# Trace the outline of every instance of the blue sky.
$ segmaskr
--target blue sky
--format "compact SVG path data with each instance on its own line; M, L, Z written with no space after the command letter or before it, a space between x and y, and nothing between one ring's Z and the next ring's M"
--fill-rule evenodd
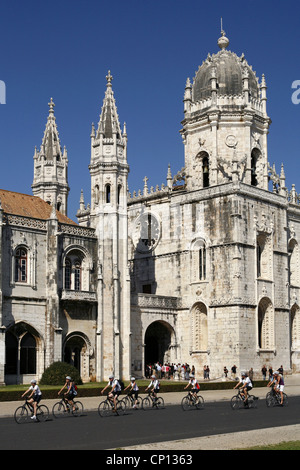
M0 79L6 83L6 105L0 105L0 149L1 161L0 188L31 194L33 175L33 155L35 146L40 147L48 113L48 101L53 97L58 128L62 146L67 146L69 161L69 215L73 220L79 206L80 190L84 189L85 203L90 202L90 178L89 171L91 122L97 124L106 86L106 74L109 69L114 77L113 86L121 125L126 121L128 138L129 188L131 192L143 188L143 179L147 174L149 187L166 182L168 163L174 175L184 166L184 149L179 131L183 117L183 95L187 77L193 78L198 67L209 53L218 53L217 41L220 36L220 18L223 17L223 27L230 42L229 49L241 56L242 52L260 79L264 72L267 83L267 110L272 122L268 139L269 161L275 164L278 173L283 161L288 189L294 183L300 193L300 131L300 106L292 103L292 83L300 78L299 56L300 32L300 4L296 1L277 2L266 0L231 1L135 0L55 0L34 1L9 0L1 2L0 17Z

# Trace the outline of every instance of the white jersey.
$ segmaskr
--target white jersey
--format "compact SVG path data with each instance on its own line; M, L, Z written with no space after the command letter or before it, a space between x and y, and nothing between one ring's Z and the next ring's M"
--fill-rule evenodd
M131 381L131 386L133 391L138 391L139 389L135 381Z
M155 379L151 381L148 387L148 388L152 386L155 388L153 389L159 389L160 385L160 383L158 379Z
M242 380L243 385L245 385L251 387L252 387L252 383L249 377L246 377L246 378Z
M108 384L109 385L113 387L114 387L114 391L118 391L117 392L121 391L121 387L118 380L116 379L112 380L114 381L109 381Z
M42 394L40 388L39 389L38 385L34 385L36 386L32 386L28 389L31 391L34 391L34 396L41 396Z

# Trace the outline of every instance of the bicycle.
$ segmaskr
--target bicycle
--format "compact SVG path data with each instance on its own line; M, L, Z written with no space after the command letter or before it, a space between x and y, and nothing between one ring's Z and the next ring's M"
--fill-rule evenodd
M204 400L202 396L200 395L196 395L196 398L193 393L189 392L187 395L182 398L181 403L182 409L185 411L189 410L193 408L199 409L203 409L204 407Z
M281 406L281 398L280 393L277 393L274 388L273 386L270 391L270 392L267 393L266 398L266 403L267 407L282 406L288 406L288 396L283 391L283 402Z
M77 401L73 400L73 406L67 401L65 397L62 397L62 399L53 405L52 412L53 416L56 418L60 418L67 415L71 415L78 417L82 415L83 413L83 408L84 410L83 404L79 401Z
M231 400L230 405L231 403L231 408L234 410L242 408L257 408L257 403L258 397L255 397L255 396L248 393L247 403L245 400L245 397L241 394L241 390L239 390L237 394L232 397Z
M149 391L147 397L143 398L142 402L142 406L143 410L147 410L151 408L161 409L164 408L164 399L161 397L155 397L153 396L151 391Z
M124 415L126 411L126 405L124 399L120 400L117 398L116 406L116 410L114 410L114 405L113 401L108 398L107 398L99 404L98 408L98 412L101 417L107 417L115 414L116 415Z
M22 424L28 421L29 415L30 413L30 417L32 417L34 412L34 409L31 403L28 403L28 399L26 398L24 404L20 406L15 410L14 417L15 421L19 424ZM43 404L44 405L37 405L36 417L38 422L45 422L49 417L49 410L47 406Z
M140 397L139 396L136 400L134 396L129 393L124 397L123 401L125 402L126 409L129 408L133 408L133 407L135 404L136 401L136 409L141 409L142 407L142 398Z

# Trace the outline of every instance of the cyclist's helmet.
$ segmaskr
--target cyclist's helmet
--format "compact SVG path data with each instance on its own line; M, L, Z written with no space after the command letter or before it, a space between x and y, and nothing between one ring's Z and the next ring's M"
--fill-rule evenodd
M155 379L156 377L157 376L153 375L150 377Z
M246 377L248 375L244 372L242 372L241 375L242 377Z
M131 381L135 381L135 377L131 377Z
M70 376L66 376L66 380L72 380Z
M32 381L31 379L31 384L36 384L37 382L34 378Z
M114 375L110 375L109 378L109 379L113 379L114 377Z
M272 374L276 375L279 375L279 371L276 371Z

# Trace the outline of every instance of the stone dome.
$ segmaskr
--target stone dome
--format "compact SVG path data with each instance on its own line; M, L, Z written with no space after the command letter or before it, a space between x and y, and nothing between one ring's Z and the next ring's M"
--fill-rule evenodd
M225 37L225 33L222 32L222 37L218 40L218 44L221 49L217 54L209 55L199 68L195 76L193 84L193 100L194 102L209 98L211 95L211 79L212 73L216 73L218 95L241 95L243 92L243 76L246 70L248 73L249 93L252 98L259 98L259 87L257 78L254 72L247 62L243 54L240 58L233 52L226 50L229 44L229 40Z

